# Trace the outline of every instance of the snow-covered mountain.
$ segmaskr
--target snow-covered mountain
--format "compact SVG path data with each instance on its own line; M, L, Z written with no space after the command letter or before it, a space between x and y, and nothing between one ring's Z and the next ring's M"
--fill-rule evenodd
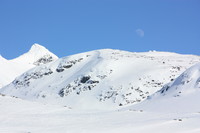
M142 53L133 53L119 50L103 49L79 54L61 58L56 60L56 57L52 60L43 56L34 56L27 57L31 54L25 54L19 58L11 61L7 60L0 56L0 66L2 66L0 70L0 81L10 77L16 69L12 66L14 63L29 64L31 69L19 76L10 84L0 89L0 132L46 132L50 133L81 132L103 132L108 133L115 132L122 132L127 133L138 132L142 133L151 132L157 133L161 131L164 133L174 132L172 133L200 133L200 124L200 62L200 57L192 55L182 55L174 53L153 51ZM42 46L34 45L30 51L41 51ZM40 50L32 50L36 48ZM25 66L18 66L22 68ZM44 102L49 104L42 104Z
M8 84L13 81L16 77L20 75L26 71L36 66L50 62L55 60L59 58L44 47L38 44L34 44L28 52L14 59L10 60L8 60L0 56L0 88Z
M200 107L199 103L200 99L200 88L199 84L200 74L200 65L199 63L184 72L183 74L154 94L147 100L129 107L121 110L114 110L110 111L100 110L89 110L85 111L58 105L46 104L24 100L19 98L0 95L0 131L5 132L27 132L58 133L72 132L75 133L83 132L92 133L96 132L113 133L131 133L135 132L144 133L150 132L157 133L167 133L171 132L176 133L200 133Z
M145 110L151 110L165 112L199 112L200 110L200 103L199 105L200 97L200 63L197 63L197 64L189 68L173 81L167 84L160 90L154 94L150 96L149 97L148 99L141 103L133 107L138 109L139 108Z
M13 62L17 63L22 64L20 63L25 64L29 64L33 66L35 66L48 63L57 59L58 59L58 57L43 46L40 45L35 43L36 44L33 44L29 51L26 53L10 61Z
M61 58L53 62L37 66L18 77L10 84L0 89L0 93L19 97L24 99L40 101L57 104L69 106L73 108L90 109L106 107L106 109L140 102L146 99L146 97L154 93L164 86L168 82L172 81L188 68L194 64L200 61L200 57L192 55L183 55L174 53L153 51L141 53L135 53L117 50L107 49L97 50ZM18 62L15 58L14 62Z

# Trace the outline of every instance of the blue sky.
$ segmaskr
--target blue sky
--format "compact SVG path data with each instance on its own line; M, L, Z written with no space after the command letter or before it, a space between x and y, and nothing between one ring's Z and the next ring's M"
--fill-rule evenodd
M33 43L38 43L44 46L60 57L87 51L107 48L118 49L136 52L140 52L152 50L176 52L186 54L195 54L200 55L200 0L117 0L0 0L0 54L7 59L12 59L28 51Z

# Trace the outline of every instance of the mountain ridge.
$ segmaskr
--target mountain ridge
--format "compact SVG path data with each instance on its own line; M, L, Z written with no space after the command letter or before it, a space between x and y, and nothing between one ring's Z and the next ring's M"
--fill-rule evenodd
M1 75L0 80L0 88L6 85L11 82L18 76L25 72L26 71L38 65L47 63L55 60L59 58L44 47L38 44L33 44L29 51L22 55L16 58L9 60L5 59L4 57L0 56L0 62L1 66L0 75Z
M58 59L58 57L43 46L36 43L32 45L28 52L25 53L18 57L11 60L10 60L11 62L24 63L33 64L43 57L48 59L49 58L51 57L52 60L51 61Z
M117 108L120 106L124 106L138 103L146 99L146 97L157 91L167 83L174 79L185 70L194 64L200 61L200 57L191 55L184 55L166 52L149 52L139 53L108 49L102 49L73 55L61 58L47 64L43 64L35 67L18 77L9 85L1 89L0 92L5 94L12 95L25 99L46 102L50 102L55 104L59 104L76 108L88 109L101 108Z

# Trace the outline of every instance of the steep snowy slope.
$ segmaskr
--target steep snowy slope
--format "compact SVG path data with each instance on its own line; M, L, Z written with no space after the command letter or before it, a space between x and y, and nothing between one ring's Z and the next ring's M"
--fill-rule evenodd
M7 60L1 56L0 57L0 88L8 84L13 81L16 77L20 75L26 71L36 66L43 64L45 64L54 60L58 59L59 58L42 46L38 44L34 44L28 52L19 57L12 60Z
M174 53L162 52L133 53L119 50L103 49L105 50L98 50L75 55L59 59L54 62L39 66L34 68L17 78L9 85L1 89L0 93L11 95L30 100L35 100L64 105L74 108L88 109L101 108L103 107L107 109L120 106L137 103L144 100L148 96L152 94L164 86L163 85L174 79L190 66L200 61L200 57L191 55L182 55Z
M188 69L172 82L167 84L160 90L151 96L147 100L142 103L138 105L134 106L134 108L141 108L145 110L153 110L165 112L200 112L200 102L199 104L200 98L200 63L197 63L197 64Z

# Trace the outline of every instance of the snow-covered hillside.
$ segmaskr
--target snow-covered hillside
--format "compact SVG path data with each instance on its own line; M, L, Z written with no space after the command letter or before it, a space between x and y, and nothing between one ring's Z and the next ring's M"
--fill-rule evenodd
M44 47L38 44L34 44L28 52L14 59L10 60L8 60L0 56L0 88L8 84L13 81L16 77L20 75L26 71L36 66L43 64L45 64L54 60L58 59L58 57L49 51Z
M176 97L188 95L192 93L199 93L200 91L200 63L197 63L197 64L193 66L187 70L172 82L166 85L157 93L156 93L157 95L160 94L167 97Z
M174 53L153 51L142 53L133 53L124 51L108 49L103 49L79 54L61 58L53 62L35 67L17 78L10 84L0 90L1 94L11 95L25 99L31 100L42 101L56 104L69 106L73 108L90 109L105 108L107 109L137 103L143 101L148 96L159 90L161 88L168 82L172 81L184 71L192 65L200 61L200 57L192 55L182 55Z
M200 133L200 124L200 62L200 57L192 55L183 55L165 52L156 52L134 53L123 51L107 49L103 49L70 56L58 59L51 62L45 59L34 59L29 63L34 67L18 77L10 84L0 89L0 132L7 133L31 133L35 132L46 133L78 133L82 132L93 133L101 132L108 133L145 133L149 132L158 133L167 133L171 132L176 133ZM17 59L13 61L9 61L0 56L0 65L4 66L5 70L12 69L10 62L18 63ZM1 70L0 72L9 76L12 72L5 71ZM23 54L20 60L28 61Z
M200 133L200 127L199 125L200 121L200 111L195 111L185 112L183 109L182 112L173 112L159 111L160 105L156 106L153 110L142 110L140 109L119 111L115 110L109 111L84 111L71 109L65 106L56 105L48 104L43 104L36 102L32 102L15 98L0 95L0 132L3 133L103 133L162 133ZM187 106L184 107L187 108Z
M160 90L154 94L150 96L149 97L148 99L141 103L133 107L138 109L139 108L145 110L151 110L165 112L200 112L200 102L199 104L200 98L200 63L197 63L197 64L193 66L184 72L172 82L171 82L167 84Z

